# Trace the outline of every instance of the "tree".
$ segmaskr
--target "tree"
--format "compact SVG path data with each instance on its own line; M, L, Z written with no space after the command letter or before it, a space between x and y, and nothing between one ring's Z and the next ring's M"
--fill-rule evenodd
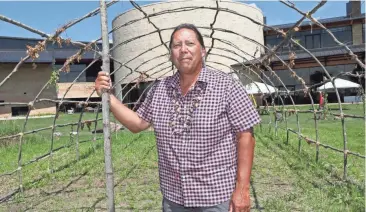
M322 71L315 71L314 73L310 75L310 80L311 84L315 84L320 83L323 81L325 76L326 76L324 72Z
M352 74L356 74L354 75L361 74L359 75L363 74L364 76L360 78L353 76L349 76L349 80L356 83L360 84L360 82L364 91L365 89L365 69L364 69L359 65L357 64L353 70L352 69Z

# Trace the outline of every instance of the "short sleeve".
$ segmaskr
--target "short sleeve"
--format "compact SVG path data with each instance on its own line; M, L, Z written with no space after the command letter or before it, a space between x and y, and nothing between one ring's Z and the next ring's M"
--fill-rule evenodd
M154 82L154 83L147 93L146 97L145 98L139 107L136 112L138 116L147 122L150 123L152 122L153 108L153 98L158 82Z
M235 133L242 132L249 129L261 121L260 117L258 113L250 99L244 87L240 82L234 81L233 85L228 90L228 103L227 110L229 121Z

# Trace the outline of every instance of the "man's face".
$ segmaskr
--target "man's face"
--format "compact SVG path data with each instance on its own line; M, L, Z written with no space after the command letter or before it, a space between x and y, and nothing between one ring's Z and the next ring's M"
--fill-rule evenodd
M187 29L181 29L176 31L173 37L173 40L171 46L171 58L173 63L178 70L184 73L188 73L197 71L197 70L202 68L202 58L205 54L205 50L201 46L194 31Z

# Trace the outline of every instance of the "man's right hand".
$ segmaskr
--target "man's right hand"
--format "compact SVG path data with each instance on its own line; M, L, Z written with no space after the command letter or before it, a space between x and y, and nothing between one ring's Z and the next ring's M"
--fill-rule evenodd
M101 71L98 73L97 79L95 81L95 89L99 97L100 95L101 97L103 90L108 91L110 90L112 86L111 79L109 73Z
M110 102L110 109L118 121L132 132L137 133L148 128L150 124L138 116L136 112L133 111L121 103L115 96L111 95ZM112 86L111 79L109 73L101 71L98 74L97 78L95 81L95 89L98 95L101 96L103 92L103 90L108 91L110 91Z

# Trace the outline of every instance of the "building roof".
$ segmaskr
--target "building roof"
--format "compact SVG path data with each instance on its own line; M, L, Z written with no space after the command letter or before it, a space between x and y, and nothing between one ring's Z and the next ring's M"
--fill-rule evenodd
M365 18L365 13L360 14L362 15L356 17L342 16L329 18L319 19L318 21L323 24L338 22L353 20L358 19ZM270 27L282 29L289 28L290 28L296 24L297 23L286 23L288 24L272 25ZM308 20L304 21L303 21L300 26L310 25L314 25L314 23L312 21ZM271 31L271 29L264 27L263 31Z
M26 57L26 45L32 45L32 46L36 45L38 41L42 41L42 39L30 38L10 37L0 36L0 63L18 63L22 58ZM80 49L77 47L72 45L60 47L56 44L48 43L45 51L44 51L39 54L39 58L35 59L34 61L30 59L25 62L27 63L31 62L44 63L52 63L54 59L65 59L75 54ZM95 53L91 51L87 51L82 55L82 59L93 59L96 57ZM101 48L101 43L96 44Z
M0 49L19 49L25 48L25 45L35 45L38 41L42 41L45 39L43 38L31 38L23 37L5 36L0 36ZM47 45L47 47L51 48L58 49L60 48L57 43L53 44L50 41ZM76 48L75 46L71 45L68 46L64 45L63 45L62 49L69 48L73 49ZM99 42L97 42L98 47L102 48L102 44L100 40ZM77 41L81 43L87 44L92 41L86 42L88 41Z
M10 51L12 50L4 51L0 50L0 62L3 63L18 63L21 59L26 57L26 51ZM33 61L30 59L27 60L26 63L32 62L43 63L52 63L53 59L52 55L50 52L46 51L39 53L39 58Z
M34 60L30 59L24 62L27 63L31 63L35 62L38 63L51 63L56 59L64 59L68 58L77 53L77 50L59 50L55 49L55 50L48 51L44 51L40 53L38 58ZM0 63L17 63L23 58L27 56L26 51L24 50L0 50ZM89 52L85 52L82 56L82 59L92 59L96 58L96 56L94 52L88 51Z
M319 57L323 57L335 55L339 55L348 54L348 53L345 48L340 46L335 46L337 47L321 48L308 50L316 57L319 58ZM361 44L357 45L351 45L347 47L354 53L360 53L365 52L365 44ZM296 51L296 55L295 60L308 58L312 58L311 57L307 52L303 51ZM289 57L288 52L285 54L277 54L279 58L285 61L289 60ZM245 65L256 64L260 58L258 58L250 61L244 62ZM280 60L278 58L274 57L271 61L271 62L275 62ZM243 65L240 63L238 63L233 65L231 66L239 66Z

